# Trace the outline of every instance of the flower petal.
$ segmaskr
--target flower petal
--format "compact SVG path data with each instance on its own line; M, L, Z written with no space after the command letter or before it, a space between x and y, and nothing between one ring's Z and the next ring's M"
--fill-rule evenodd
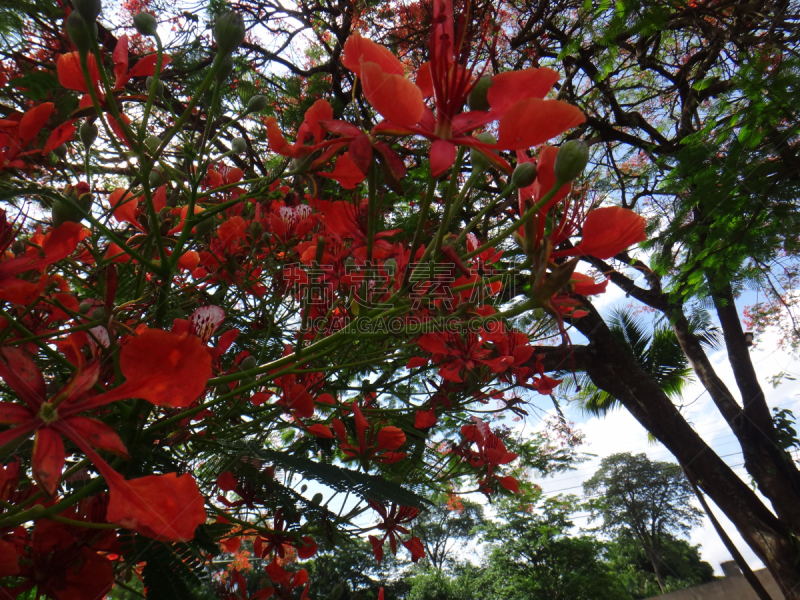
M559 74L555 71L546 67L540 68L531 68L518 71L509 71L493 76L491 80L492 84L488 90L487 97L492 113L496 113L500 116L510 109L517 102L531 98L544 98L559 78Z
M333 108L327 100L322 99L316 101L306 112L304 116L304 120L299 129L296 144L306 144L308 132L313 136L313 141L317 143L321 142L325 135L325 131L322 125L323 122L331 120L333 116Z
M19 404L0 402L0 424L6 425L9 424L18 424L33 418L32 412L27 408Z
M343 55L341 61L344 66L358 76L362 78L362 63L367 62L375 63L384 73L404 76L403 66L399 59L388 49L362 37L359 33L353 33L345 42Z
M121 387L129 388L130 397L139 397L159 406L174 408L184 408L188 406L202 394L211 375L211 358L199 339L191 335L176 335L169 332L155 329L149 329L126 343L120 353L120 368L127 381Z
M513 150L524 149L538 145L585 121L585 116L579 108L558 100L543 100L536 97L518 102L512 106L500 120L498 132L498 143L494 146L499 149Z
M200 338L203 343L207 344L213 335L225 320L225 312L221 307L214 305L207 305L200 307L193 312L189 319L191 329L191 333Z
M328 426L318 423L308 427L309 434L310 433L317 437L328 439L333 439L334 435Z
M416 84L420 89L424 98L431 98L434 94L434 88L432 79L430 62L428 61L422 64L421 64L417 71Z
M154 329L147 329L143 333L127 342L120 352L120 369L126 380L122 385L74 406L83 412L125 398L141 398L155 405L172 408L186 408L204 392L207 380L211 375L211 356L200 340L189 333L178 334Z
M396 450L402 446L405 443L406 439L405 433L399 428L392 426L388 426L383 428L379 431L377 436L378 446L380 450Z
M318 549L318 546L311 536L304 536L302 539L304 545L298 547L297 549L298 557L301 559L306 559L310 558L316 554Z
M203 498L193 477L187 473L178 477L176 473L148 476L126 481L120 474L112 470L106 463L103 474L110 489L110 498L106 515L107 521L118 524L148 537L161 541L190 541L194 536L195 529L207 519Z
M79 242L90 235L90 231L79 223L71 222L66 222L48 233L42 243L42 248L45 254L45 259L36 262L36 268L40 268L63 259L70 255L76 248Z
M452 167L456 157L456 146L450 142L443 140L435 140L431 146L430 153L430 160L431 176L438 177L447 170Z
M419 538L416 536L407 541L402 541L402 543L411 554L412 562L416 563L425 556L424 546Z
M353 189L363 181L366 176L356 165L350 157L349 152L339 156L333 172L320 172L317 174L332 179L339 183L344 189Z
M415 417L414 427L418 429L427 429L436 425L438 421L435 411L432 409L427 411L417 410Z
M33 409L37 409L45 399L45 385L43 377L37 365L28 354L21 349L9 346L0 348L0 376L15 393Z
M157 54L150 54L139 59L127 74L125 82L131 78L136 77L149 76L153 76L155 73L157 58ZM171 57L166 55L162 55L161 73L171 61Z
M383 557L383 541L378 539L376 536L370 535L369 534L368 539L372 547L374 555L377 561L381 564Z
M60 56L57 62L57 72L59 81L62 86L67 89L88 93L88 89L86 85L81 67L79 53L77 52L70 52ZM95 86L100 80L100 76L96 61L93 54L89 54L87 60L91 80Z
M122 34L118 39L112 55L112 59L114 64L115 86L116 89L121 88L128 79L126 75L128 71L129 58L128 43L128 38L126 34Z
M401 75L385 73L378 64L373 62L365 62L361 65L362 81L362 86L365 96L370 103L385 119L398 126L409 126L417 123L422 119L424 112L424 103L421 91L416 85Z
M116 455L125 458L129 457L127 450L121 439L113 429L107 425L94 419L83 417L70 417L57 423L56 427L72 440L72 436L79 436L95 448L108 451Z
M58 488L65 461L65 451L63 442L59 433L50 427L43 427L36 432L33 449L32 466L33 477L49 496L53 496Z
M51 133L42 152L45 155L72 139L76 131L73 119L55 128Z
M238 479L229 471L223 471L217 478L216 482L218 487L223 491L228 492L235 491L238 486Z
M19 556L14 545L11 543L0 539L0 578L18 574L20 570L18 562Z
M27 111L23 116L19 124L19 133L20 147L24 147L36 136L47 121L52 113L54 108L54 104L50 102L45 102Z
M646 240L646 234L645 230L646 222L645 218L628 209L617 206L610 206L592 210L587 216L582 229L582 240L577 246L571 249L552 253L553 257L580 255L589 255L602 259L611 258L633 244Z
M498 477L498 480L502 487L514 493L519 493L519 483L514 477L510 476L506 476L504 477Z

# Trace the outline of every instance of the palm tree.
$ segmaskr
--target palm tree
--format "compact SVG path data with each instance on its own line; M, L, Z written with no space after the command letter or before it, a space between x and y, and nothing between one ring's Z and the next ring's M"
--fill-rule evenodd
M612 333L623 347L627 348L644 370L651 374L665 393L672 398L678 398L689 382L693 381L692 370L671 327L664 320L653 323L625 308L615 308L608 322ZM601 416L619 405L618 400L606 391L598 389L585 373L578 373L573 377L565 377L564 385L560 386L561 395L580 405L586 413ZM696 309L690 317L690 331L700 339L701 344L709 348L717 348L721 342L722 337L705 310Z

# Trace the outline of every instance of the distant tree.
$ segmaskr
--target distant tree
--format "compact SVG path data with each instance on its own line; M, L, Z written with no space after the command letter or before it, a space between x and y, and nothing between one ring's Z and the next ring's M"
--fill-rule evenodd
M316 583L316 587L324 597L361 600L375 600L380 588L384 588L385 600L395 600L399 598L405 598L409 587L402 578L397 578L402 566L393 555L388 552L380 564L375 561L369 543L365 540L355 540L348 544L341 544L332 549L320 551L314 558L304 563L303 566Z
M652 565L657 582L662 593L666 591L667 562L667 547L673 538L673 533L685 533L700 521L701 512L690 503L694 497L691 485L678 465L672 463L650 461L645 454L618 453L602 459L600 467L593 477L583 484L586 495L598 497L592 504L592 519L603 518L602 530L615 534L626 532L636 539Z
M474 529L483 522L483 510L480 504L455 496L441 495L434 499L434 505L420 517L415 526L415 533L421 540L425 549L425 558L435 570L441 570L456 558L463 558L463 548L474 536Z
M636 600L653 597L661 593L651 561L636 538L629 531L621 530L608 548L607 558L615 571L620 574L628 591ZM693 546L685 540L667 534L662 541L662 563L664 568L667 591L671 592L714 580L713 568L709 563L702 560L700 554L700 546Z
M596 538L584 535L572 536L568 534L573 525L568 516L579 508L573 497L566 498L556 497L540 502L505 501L498 509L498 519L484 527L484 540L489 542L487 568L483 578L491 588L491 593L482 597L504 600L549 600L556 598L563 600L626 600L630 598L619 578L604 559L606 545Z

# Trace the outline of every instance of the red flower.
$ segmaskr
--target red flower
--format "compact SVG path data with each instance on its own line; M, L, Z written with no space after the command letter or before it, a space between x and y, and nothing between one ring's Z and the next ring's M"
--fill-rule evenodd
M383 553L383 545L388 537L392 553L396 555L398 540L408 549L412 557L412 561L416 563L420 558L424 557L424 549L418 537L412 537L405 541L400 538L399 534L409 535L409 531L404 525L409 524L419 513L419 509L413 507L393 505L390 512L385 507L369 499L368 504L381 515L383 521L376 527L386 532L382 538L370 535L368 538L371 544L377 561L382 563Z
M170 333L177 334L183 334L188 333L198 338L205 347L212 359L216 360L229 349L239 334L239 329L231 329L220 335L216 346L208 346L214 333L218 330L225 318L225 313L223 309L214 305L201 306L194 311L188 320L175 318Z
M157 58L155 54L148 55L139 59L132 69L128 69L129 59L127 35L123 34L118 40L113 53L115 84L114 90L121 90L132 77L145 77L154 75L156 66ZM85 107L92 105L88 87L81 67L80 56L79 52L70 52L60 56L56 64L59 82L66 89L82 92L86 95L81 99L80 106ZM106 99L101 82L101 77L97 60L93 54L88 54L87 59L87 66L92 87L100 105L105 105ZM130 148L131 144L124 132L124 127L115 117L109 116L108 123L115 135ZM162 70L168 65L171 60L169 56L163 54L161 66ZM129 126L130 120L125 114L121 114L122 121Z
M6 168L23 168L25 165L21 158L28 155L37 155L46 154L70 139L75 134L75 128L71 120L63 124L53 130L48 138L43 150L35 149L23 151L28 144L35 139L50 117L54 110L54 103L46 102L32 108L20 116L15 115L6 119L0 119L0 172Z
M127 380L122 385L95 396L90 395L99 375L99 362L82 363L70 381L48 401L45 396L44 380L37 366L24 351L10 347L0 349L0 376L25 404L0 403L0 423L16 425L0 435L0 446L36 430L32 463L33 476L49 495L56 494L65 461L65 452L62 436L67 437L90 458L106 480L111 494L107 519L154 538L166 540L187 540L193 537L194 528L205 519L202 497L189 474L176 478L175 474L148 477L127 481L107 464L93 448L97 448L127 457L126 448L117 434L101 421L77 415L124 398L139 397L160 406L185 407L203 391L210 373L210 358L196 338L176 335L156 330L147 330L123 346L120 352L120 370Z
M317 553L318 546L311 536L305 536L299 541L296 535L288 531L287 522L283 515L283 509L279 508L275 511L273 530L270 534L261 535L255 538L253 546L255 554L262 558L266 558L274 552L277 558L284 559L287 555L287 550L296 550L298 558L305 559L310 558Z
M318 100L306 111L304 120L297 132L297 141L293 144L289 144L284 137L274 117L269 117L265 122L267 129L267 135L270 148L275 152L281 155L297 159L307 156L317 150L325 135L320 121L332 119L334 110L326 100Z
M406 436L402 430L393 426L388 426L378 429L375 425L370 425L363 415L357 403L353 401L353 413L358 443L357 447L349 443L346 429L344 423L337 418L333 419L333 428L341 443L341 448L347 457L345 460L359 459L365 467L369 461L373 461L388 464L401 460L407 455L403 452L394 452L406 442Z
M68 222L51 231L41 239L39 245L41 249L31 245L24 254L7 260L0 263L0 300L6 300L15 303L28 304L42 292L47 282L47 278L42 278L38 281L26 281L15 278L18 274L34 270L42 270L46 267L70 255L75 249L78 243L90 234L89 230L78 223ZM1 218L5 221L5 215Z
M471 417L474 424L462 426L461 432L464 439L461 444L453 449L455 453L468 460L472 467L478 469L484 477L480 482L481 490L487 495L491 493L490 483L494 481L510 491L518 492L518 484L512 476L500 476L496 474L496 468L514 461L518 455L507 450L501 438L492 431L488 425L477 417ZM477 447L477 451L472 451L470 446L473 442Z
M301 569L292 575L279 564L277 557L264 569L272 582L276 587L264 588L270 592L259 596L259 598L268 598L274 593L278 599L288 599L296 597L292 593L297 587L305 586L298 600L308 600L308 595L310 587L308 574L305 569Z
M513 358L509 356L491 357L491 350L485 346L486 338L482 338L472 331L462 335L458 332L425 333L418 339L418 344L421 349L432 354L432 360L440 364L439 375L445 380L458 383L462 382L469 372L483 365L488 366L493 372L498 373L506 370L513 362Z
M15 575L24 579L13 588L7 585L1 588L4 598L15 598L36 587L42 596L59 600L94 600L105 597L110 591L115 580L114 565L108 553L116 548L116 532L109 530L102 531L77 525L66 525L45 519L36 522L31 535L22 527L5 536L5 540L0 542L0 576ZM105 509L105 493L83 500L76 506L68 508L61 514L75 521L102 522L102 513Z
M144 77L153 76L155 72L157 60L157 54L150 54L138 59L133 67L129 71L128 66L129 62L128 41L128 35L124 34L119 37L112 56L114 67L115 82L114 89L119 90L123 89L125 84L133 77ZM162 54L161 72L171 61L171 57Z
M354 33L345 43L342 63L359 77L366 98L385 119L373 129L373 134L382 133L392 135L421 135L433 141L430 152L431 174L436 178L454 163L457 145L472 147L480 151L496 165L510 172L509 165L490 150L495 149L517 150L540 144L585 120L583 113L575 107L560 101L543 99L558 77L554 71L546 68L505 73L494 76L487 98L491 110L460 113L477 80L473 75L474 66L466 65L466 57L471 53L463 51L472 42L465 32L455 32L452 0L437 0L429 51L430 60L418 70L416 85L405 78L402 63L386 49ZM471 136L471 131L498 120L499 143L491 145L483 143ZM431 96L435 99L436 115L425 104L424 99Z
M128 43L127 35L123 34L118 39L112 57L114 64L115 90L121 90L131 78L153 76L155 72L157 55L152 54L139 58L133 68L128 69L129 60ZM79 52L70 52L60 56L56 64L59 81L64 88L89 94L81 66ZM89 78L102 104L106 96L102 93L101 78L98 64L94 54L89 54L86 59L89 72ZM169 56L163 54L161 67L162 71L172 61Z

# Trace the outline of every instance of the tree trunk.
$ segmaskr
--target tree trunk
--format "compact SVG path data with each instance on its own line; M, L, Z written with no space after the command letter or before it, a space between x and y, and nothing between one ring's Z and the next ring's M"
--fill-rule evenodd
M772 600L769 594L732 541L716 518L713 512L706 501L702 492L694 485L692 485L695 494L716 531L726 548L730 553L742 573L760 600Z
M661 566L661 558L647 543L640 539L643 543L644 549L653 567L656 578L662 594L666 593L666 585Z
M587 303L589 314L575 322L578 329L590 340L590 344L581 354L581 365L598 388L605 390L619 400L627 410L675 456L690 480L712 498L717 505L735 525L744 539L766 566L776 580L787 599L800 600L800 553L793 542L792 529L768 509L758 497L706 443L692 428L650 375L645 372L628 352L615 341L605 322L591 305Z

